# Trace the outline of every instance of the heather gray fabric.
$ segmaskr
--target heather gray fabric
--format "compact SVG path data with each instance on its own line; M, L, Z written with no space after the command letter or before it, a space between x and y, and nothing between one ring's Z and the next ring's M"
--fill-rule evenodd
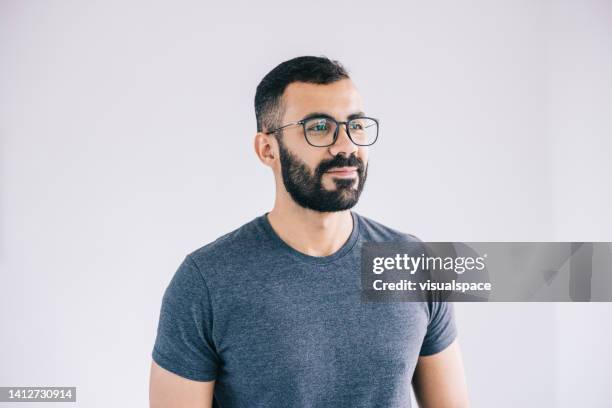
M360 296L360 243L372 241L418 240L415 236L398 232L352 211L354 225L350 238L336 253L325 257L312 257L294 250L276 235L265 214L187 255L174 275L163 296L159 324L152 357L160 366L185 378L200 381L216 380L214 407L410 407L411 381L418 356L434 354L446 348L457 335L452 303L428 302L362 303Z

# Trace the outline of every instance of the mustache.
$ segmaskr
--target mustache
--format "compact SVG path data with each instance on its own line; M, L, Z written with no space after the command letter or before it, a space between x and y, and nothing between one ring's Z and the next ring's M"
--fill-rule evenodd
M337 167L356 167L359 175L363 174L364 166L363 161L359 158L352 154L347 157L343 155L337 155L332 159L321 162L317 167L316 173L320 176L327 171L332 168Z

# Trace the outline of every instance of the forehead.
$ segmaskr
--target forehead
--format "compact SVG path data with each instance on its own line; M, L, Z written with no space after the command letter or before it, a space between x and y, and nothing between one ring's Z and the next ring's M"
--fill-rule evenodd
M363 111L362 99L358 91L353 82L349 79L344 79L328 84L316 84L300 82L294 82L288 85L283 94L283 103L285 108L284 119L289 121L298 120L310 113L315 112L323 112L331 115L338 120L345 120L348 115L356 112Z

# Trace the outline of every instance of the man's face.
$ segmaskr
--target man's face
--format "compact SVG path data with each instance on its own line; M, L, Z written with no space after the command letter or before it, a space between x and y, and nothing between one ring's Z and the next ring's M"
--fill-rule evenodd
M305 140L302 125L296 125L283 129L282 137L278 137L281 172L285 188L296 203L302 207L322 212L340 211L352 208L357 202L364 186L367 174L367 162L368 156L367 147L353 145L346 132L346 126L340 125L338 137L333 146L321 147L313 147ZM313 113L322 113L330 116L339 121L347 121L350 115L364 114L360 95L350 79L345 79L324 85L296 82L289 85L282 96L285 109L282 124L297 121Z

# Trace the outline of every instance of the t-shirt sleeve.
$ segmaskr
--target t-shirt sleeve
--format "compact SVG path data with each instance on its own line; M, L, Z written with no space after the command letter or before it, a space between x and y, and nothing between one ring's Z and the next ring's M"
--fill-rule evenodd
M454 306L452 302L440 301L428 301L428 305L430 312L430 317L427 329L419 355L424 356L435 354L443 350L450 345L457 336L457 330L455 321Z
M191 256L187 255L175 273L165 291L163 296L156 338L152 353L153 360L161 367L182 377L197 381L210 381L216 379L220 359L216 351L212 337L212 305L209 291L203 276Z

